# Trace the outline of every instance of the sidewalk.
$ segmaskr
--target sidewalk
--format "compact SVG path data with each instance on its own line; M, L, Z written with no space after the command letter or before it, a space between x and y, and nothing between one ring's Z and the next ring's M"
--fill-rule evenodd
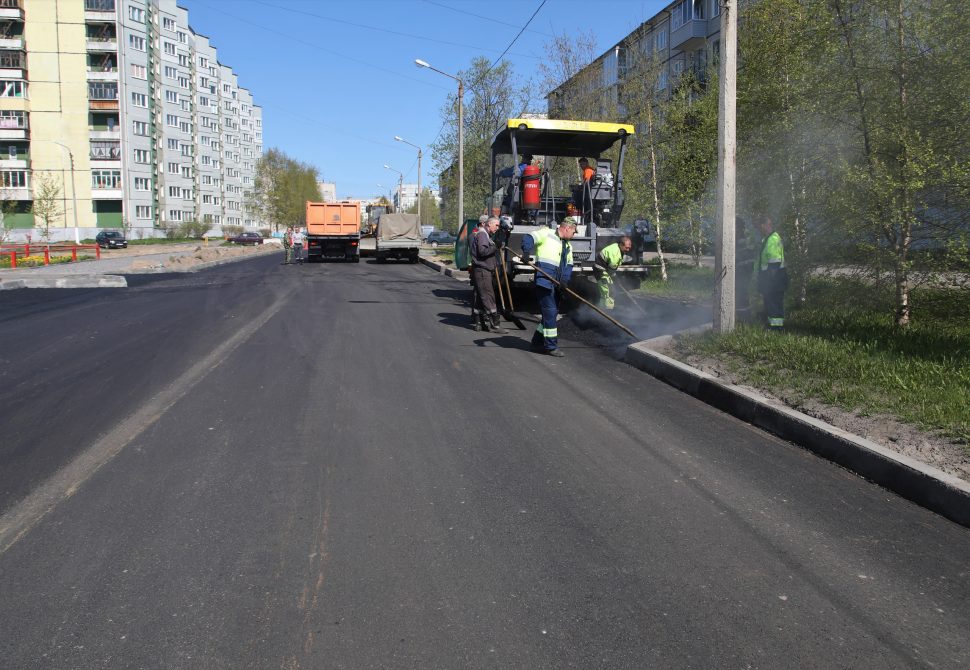
M155 246L151 245L137 246L122 250L103 251L101 259L35 267L0 270L0 290L27 288L120 288L127 287L126 274L140 274L164 272L192 272L209 267L247 258L257 254L279 251L279 247L272 245L262 245L258 247L229 247L205 246L195 242ZM203 252L207 255L215 253L224 257L204 261L199 257Z

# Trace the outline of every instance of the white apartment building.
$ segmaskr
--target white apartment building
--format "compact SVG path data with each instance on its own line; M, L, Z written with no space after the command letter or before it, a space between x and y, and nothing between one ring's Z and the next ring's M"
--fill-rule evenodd
M404 183L399 190L395 189L393 195L393 203L397 211L407 211L417 203L418 195L418 185L414 183ZM441 199L437 190L424 186L421 190L430 190L433 197L434 197L436 206L440 206Z

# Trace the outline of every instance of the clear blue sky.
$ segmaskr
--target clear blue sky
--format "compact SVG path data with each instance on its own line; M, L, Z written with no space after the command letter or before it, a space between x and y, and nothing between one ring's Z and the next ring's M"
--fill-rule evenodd
M447 94L456 88L455 81L413 64L417 57L450 74L466 68L474 57L498 58L543 0L180 0L179 4L188 9L191 27L210 38L224 64L231 66L263 110L264 149L276 146L297 159L316 165L326 180L336 182L338 197L371 197L396 186L397 175L383 168L384 163L405 173L405 182L417 181L416 150L392 139L396 134L425 148L422 184L433 184L435 180L427 145L434 140L442 123L439 112ZM661 0L548 0L506 55L521 76L536 68L543 44L554 34L593 31L601 53L668 4Z

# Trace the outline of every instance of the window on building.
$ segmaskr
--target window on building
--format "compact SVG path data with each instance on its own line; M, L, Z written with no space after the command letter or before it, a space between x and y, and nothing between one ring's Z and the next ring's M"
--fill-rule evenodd
M178 85L183 88L188 89L190 88L190 81L188 77L182 76L178 76Z
M148 104L148 98L146 94L136 92L132 92L131 97L132 105L138 107L147 108Z
M168 189L168 196L172 198L179 198L181 194L181 189L177 186L170 186Z
M175 80L178 75L177 69L173 66L164 66L163 71L164 76L169 79Z
M174 56L176 53L176 46L173 42L163 41L163 49L165 54Z
M210 156L203 154L201 157L201 163L203 166L207 166L211 165L211 160Z
M180 107L182 111L191 111L190 108L190 104L189 100L185 99L181 99L183 100L180 100Z
M136 205L135 207L136 219L151 219L151 206L145 205Z
M132 63L131 66L131 73L133 78L140 79L147 79L147 70L146 66Z
M147 122L137 121L132 121L132 134L139 136L148 136L149 132L149 125Z
M656 36L656 47L657 51L661 51L665 49L667 45L667 39L666 28L665 26L661 28L661 30Z
M146 46L145 38L138 36L134 34L129 34L129 44L133 50L145 52Z
M181 210L169 209L169 219L173 221L183 221L183 214Z
M144 149L133 149L133 161L136 163L148 164L150 162L150 158L149 151Z
M0 188L10 189L11 188L27 188L29 183L27 170L0 170Z
M182 189L181 190L181 195L182 199L187 200L191 200L192 198L192 190L188 188L184 188Z
M659 75L657 82L657 90L666 90L668 85L668 78L666 70L662 70Z
M184 44L187 43L187 35L184 31L179 31L177 34L179 42Z
M168 126L177 128L179 124L179 117L175 115L167 114L165 118L166 118L166 125Z
M17 80L0 80L0 97L11 98L22 98L26 97L27 84L25 81Z
M192 145L185 143L183 143L180 148L181 155L189 157L192 155Z
M169 162L167 165L167 171L169 174L178 175L180 172L180 165L176 162Z
M134 6L129 6L129 18L134 21L141 23L145 23L145 10L141 8Z
M178 95L176 91L172 90L165 90L165 98L166 102L177 103L178 99Z
M150 191L150 182L149 178L141 177L134 177L134 190L139 191Z
M179 126L180 130L185 133L191 133L191 124L187 121L180 121Z
M181 169L181 176L185 178L191 178L192 176L191 171L191 167L187 166L182 166Z
M202 184L205 185L211 185L212 183L212 177L209 175L202 175Z
M121 189L121 170L91 170L92 184L92 189Z
M187 54L180 53L178 57L179 59L179 65L187 68L190 67L190 60Z
M716 17L720 15L720 0L710 0L711 4L710 9L710 15L712 18Z
M175 31L176 25L175 20L171 18L167 17L163 17L162 22L163 28L170 31Z
M167 149L174 151L178 151L180 144L179 140L174 138L167 138L166 143Z

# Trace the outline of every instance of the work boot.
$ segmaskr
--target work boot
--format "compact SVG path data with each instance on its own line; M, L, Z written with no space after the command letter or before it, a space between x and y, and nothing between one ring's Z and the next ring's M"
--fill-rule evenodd
M552 349L547 351L547 355L554 357L564 357L564 353L558 348L554 349Z
M490 313L490 321L491 321L489 330L497 334L507 334L507 330L501 327L501 322L500 315L496 312Z
M478 332L483 330L483 325L479 315L477 312L473 312L471 318L471 326L474 331Z

